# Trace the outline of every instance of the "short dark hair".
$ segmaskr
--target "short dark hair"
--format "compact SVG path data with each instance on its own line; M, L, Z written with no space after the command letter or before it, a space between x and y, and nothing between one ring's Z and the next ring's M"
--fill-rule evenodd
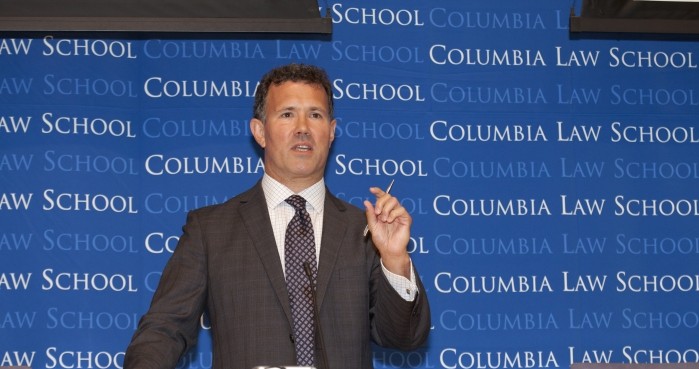
M288 64L272 69L263 76L256 90L253 109L253 117L265 122L265 111L266 100L269 90L272 85L279 85L285 82L301 82L322 87L325 91L328 99L328 112L331 120L334 115L334 105L330 82L327 74L324 69L316 66L303 64Z

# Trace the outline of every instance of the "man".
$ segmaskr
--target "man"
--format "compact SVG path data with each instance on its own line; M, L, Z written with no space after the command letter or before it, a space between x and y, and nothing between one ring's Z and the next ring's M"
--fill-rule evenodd
M412 219L396 198L378 188L369 189L376 199L374 204L366 200L364 212L336 198L326 190L323 177L335 128L330 82L322 68L292 64L272 70L263 77L255 96L254 116L249 125L256 141L264 150L265 175L254 187L222 204L207 207L190 212L178 245L165 269L149 310L141 320L127 351L124 365L126 369L173 368L184 353L197 343L199 316L206 310L211 322L213 342L213 368L218 369L248 369L261 365L315 365L321 368L346 369L372 368L371 340L380 345L408 350L421 346L428 336L430 324L429 306L423 287L413 268L407 250ZM320 328L313 321L312 299L317 300ZM298 249L308 249L309 256L297 256ZM362 232L368 224L369 237Z

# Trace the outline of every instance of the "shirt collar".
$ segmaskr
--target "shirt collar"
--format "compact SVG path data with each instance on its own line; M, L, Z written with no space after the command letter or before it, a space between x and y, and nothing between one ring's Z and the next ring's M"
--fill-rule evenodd
M271 177L265 173L262 179L262 186L265 196L268 208L273 209L277 208L282 203L286 204L285 200L290 196L295 194L294 192L284 185ZM323 177L318 182L296 194L303 197L307 200L307 205L310 205L312 210L318 213L322 213L323 209L326 190Z

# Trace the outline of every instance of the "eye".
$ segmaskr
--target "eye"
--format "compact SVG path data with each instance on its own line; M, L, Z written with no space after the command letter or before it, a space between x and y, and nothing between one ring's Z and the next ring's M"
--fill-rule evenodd
M293 116L291 112L282 112L280 116L283 118L289 118Z
M320 113L316 112L312 112L311 115L312 118L317 119L322 119L325 117Z

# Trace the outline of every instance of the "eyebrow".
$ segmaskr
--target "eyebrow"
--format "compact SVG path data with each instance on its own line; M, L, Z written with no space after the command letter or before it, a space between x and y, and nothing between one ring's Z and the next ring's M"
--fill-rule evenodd
M285 111L292 111L305 110L294 105L290 105L292 106L284 106L277 110L278 112ZM313 106L308 109L308 110L314 112L321 112L325 114L328 112L325 108L317 106Z

